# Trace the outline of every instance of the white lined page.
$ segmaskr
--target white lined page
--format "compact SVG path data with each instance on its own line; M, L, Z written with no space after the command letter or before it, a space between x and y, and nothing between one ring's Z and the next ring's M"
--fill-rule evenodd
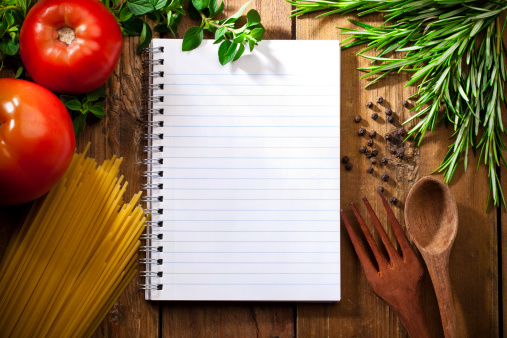
M152 234L161 234L164 238L152 242L153 246L161 247L163 251L152 253L152 259L163 259L163 265L152 265L151 271L163 271L163 276L152 278L151 284L161 284L163 289L147 291L147 298L154 300L257 300L280 301L336 301L340 299L340 111L340 50L338 41L262 41L253 52L226 66L218 64L217 46L206 40L194 51L181 53L181 40L154 39L151 47L164 47L164 53L154 53L154 59L163 59L165 64L153 66L153 72L164 72L164 76L153 78L153 84L163 84L163 89L154 91L152 96L164 98L162 102L155 102L152 108L163 109L164 114L152 116L154 122L163 122L163 126L153 128L153 134L164 134L163 140L153 139L153 147L164 147L162 152L153 153L153 157L162 159L163 163L153 165L151 171L163 172L162 177L153 177L150 183L163 185L163 191L151 191L154 196L163 196L163 201L152 202L152 208L162 210L152 218L163 223L162 228L153 228Z

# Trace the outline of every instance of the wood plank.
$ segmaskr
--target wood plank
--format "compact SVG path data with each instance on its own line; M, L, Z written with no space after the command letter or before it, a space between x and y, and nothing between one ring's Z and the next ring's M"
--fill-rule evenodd
M123 158L120 174L125 176L125 180L128 184L125 196L125 201L129 200L132 196L140 190L143 179L140 173L146 169L139 164L143 156L142 147L144 143L141 138L144 131L142 125L143 119L141 115L144 110L142 100L142 77L143 71L141 57L136 51L138 42L138 37L125 37L123 49L119 63L107 83L106 88L108 96L106 100L106 118L102 121L92 117L88 119L88 123L83 134L77 140L77 150L82 151L88 142L91 142L90 155L100 163L105 159L109 159L114 155ZM121 297L115 304L96 332L95 337L113 336L130 337L157 337L159 332L159 303L145 302L144 295L138 285L144 282L138 273ZM138 270L144 269L140 266Z
M440 128L434 133L427 136L419 149L412 140L403 145L405 156L402 160L396 159L390 152L391 147L383 137L385 133L400 127L400 122L410 116L408 109L403 108L401 102L415 92L415 88L404 88L408 74L386 77L365 91L366 80L361 80L357 67L369 65L368 61L355 56L360 47L342 51L342 90L341 121L342 125L341 156L348 155L354 166L353 171L345 171L342 167L342 208L350 210L348 203L354 201L360 212L366 218L366 210L360 201L361 196L367 197L384 225L388 224L385 214L375 190L380 185L384 186L386 197L396 196L400 202L393 208L402 225L404 201L411 186L420 178L431 173L439 164L446 152L451 131ZM460 227L451 257L451 281L454 288L454 297L458 320L458 336L497 336L499 324L498 311L498 283L496 211L484 212L488 182L485 170L475 171L472 160L469 171L465 174L460 166L451 186L459 205L460 217ZM407 337L405 329L398 319L385 303L373 294L370 289L355 253L345 232L342 227L342 301L336 304L299 304L297 314L297 335L301 337L322 336ZM296 39L344 39L334 26L353 27L344 17L334 16L317 19L309 16L296 19ZM370 164L358 151L360 146L365 145L367 138L356 136L359 127L378 131L373 145L379 150L379 157L386 156L389 160L388 166L374 165L375 171L371 176L364 172ZM425 285L425 303L430 330L435 337L443 336L435 295L428 275ZM370 117L372 110L365 108L365 101L374 101L377 96L384 97L384 103L373 105L380 117L374 122ZM389 107L394 111L395 125L387 124L384 109ZM361 17L361 21L376 24L381 22L378 16ZM379 177L386 172L391 177L388 183L383 183ZM356 113L364 119L357 125L353 120ZM354 219L353 215L348 211L349 219ZM387 230L393 240L392 232ZM369 228L373 228L368 219Z
M294 335L295 304L289 303L266 303L250 302L246 303L204 302L163 302L161 305L162 337L269 337L290 337ZM267 28L265 39L291 39L291 20L289 19L290 5L283 1L262 1L256 0L251 3L244 13L251 8L257 9L261 16L263 25ZM224 17L234 14L246 1L242 0L227 0L225 4L225 10ZM188 27L199 24L186 17L182 22L179 30L181 37ZM207 34L206 38L211 38L210 34Z

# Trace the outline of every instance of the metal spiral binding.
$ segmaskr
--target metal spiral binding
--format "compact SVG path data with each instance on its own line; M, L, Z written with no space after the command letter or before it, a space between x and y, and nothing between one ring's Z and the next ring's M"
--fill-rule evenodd
M146 143L143 147L143 151L147 157L139 162L146 168L141 177L146 177L146 183L141 185L141 189L146 191L148 196L142 198L142 202L146 204L145 212L149 215L163 214L163 209L157 208L155 203L163 201L163 196L155 193L163 189L163 184L153 182L153 178L163 177L163 171L155 169L158 164L163 164L163 159L156 156L159 153L163 152L163 146L153 146L154 140L161 140L164 136L158 128L162 128L164 125L163 121L154 121L153 117L163 115L165 110L162 108L154 108L152 104L163 102L165 98L161 95L156 95L157 91L164 90L164 84L154 83L153 79L164 77L164 71L155 71L156 67L164 64L164 59L156 56L164 52L164 47L151 47L143 50L143 54L149 57L142 62L144 69L142 90L143 89L145 96L142 101L145 106L145 114L146 120L143 126L146 132L142 137ZM164 264L162 259L154 258L152 255L163 251L163 247L160 242L163 238L163 234L153 232L153 230L163 227L163 221L150 220L145 223L146 233L140 236L144 243L138 251L145 253L146 257L139 260L140 264L145 266L145 270L140 272L141 277L144 278L145 284L139 284L139 288L143 290L162 290L162 284L158 283L159 279L164 274L160 271L155 271L155 266Z

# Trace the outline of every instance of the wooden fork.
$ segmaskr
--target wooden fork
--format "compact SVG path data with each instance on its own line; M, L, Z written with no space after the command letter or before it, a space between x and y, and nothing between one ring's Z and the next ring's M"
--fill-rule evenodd
M402 252L402 257L396 251L377 217L366 198L362 198L377 230L388 254L389 258L384 257L353 203L351 206L363 232L377 262L378 270L372 263L351 226L343 210L341 210L341 215L347 231L365 273L366 277L373 292L387 303L399 317L404 325L410 337L414 338L425 337L430 337L425 315L422 304L422 298L424 269L407 239L385 197L379 189L378 191Z

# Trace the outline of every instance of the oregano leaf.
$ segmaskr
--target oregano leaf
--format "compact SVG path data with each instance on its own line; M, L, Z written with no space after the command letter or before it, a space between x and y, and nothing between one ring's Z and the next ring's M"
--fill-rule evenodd
M201 44L203 37L203 31L202 27L191 27L185 34L183 38L182 47L182 51L188 51L192 50L196 48Z

